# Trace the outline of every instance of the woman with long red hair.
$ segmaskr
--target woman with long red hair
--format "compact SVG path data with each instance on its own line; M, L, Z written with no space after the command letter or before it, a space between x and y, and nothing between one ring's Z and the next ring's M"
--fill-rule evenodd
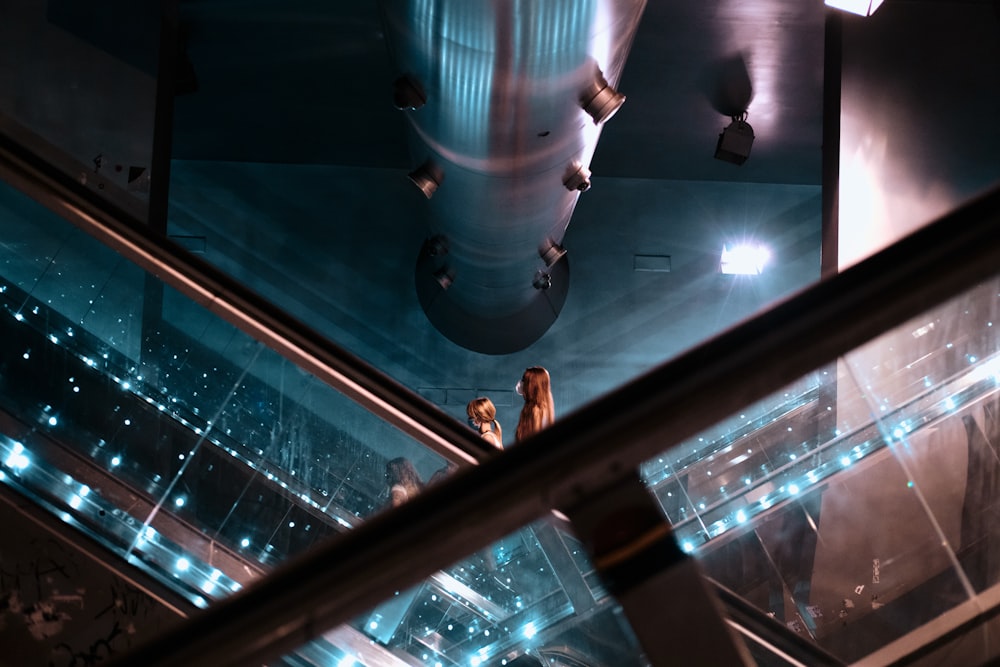
M515 434L516 441L520 441L536 433L552 423L554 419L554 402L552 397L550 375L544 367L534 366L526 369L515 390L524 398L524 405L521 411Z

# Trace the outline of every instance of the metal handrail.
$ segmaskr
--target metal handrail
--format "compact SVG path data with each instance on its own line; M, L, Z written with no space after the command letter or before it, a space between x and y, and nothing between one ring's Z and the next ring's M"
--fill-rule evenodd
M349 621L394 594L558 507L567 508L616 484L634 471L640 463L912 317L994 275L1000 267L1000 187L856 265L793 296L764 313L725 332L566 417L539 434L479 466L466 469L399 508L386 513L284 565L240 594L222 601L114 663L119 666L236 665L258 663L282 655L320 636L324 630Z
M135 214L103 198L38 155L34 149L40 141L8 119L0 124L0 179L12 185L222 319L272 349L452 463L475 463L495 452L466 427L422 397L344 349L206 261L190 253L144 224Z

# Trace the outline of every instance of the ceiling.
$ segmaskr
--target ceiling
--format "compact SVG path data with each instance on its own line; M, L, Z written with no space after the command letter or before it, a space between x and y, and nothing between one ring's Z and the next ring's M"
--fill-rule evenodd
M821 143L824 6L819 2L710 0L706 2L647 2L619 87L628 99L619 114L607 124L592 165L594 176L819 184L818 153ZM214 159L399 168L410 168L403 115L392 106L391 85L395 76L374 0L346 3L295 0L278 4L257 1L203 0L181 3L182 22L188 34L187 52L198 79L198 93L177 102L174 156L183 159ZM730 119L713 108L721 94L739 92L747 78L753 89L748 120L757 134L752 160L741 168L711 159L716 137Z

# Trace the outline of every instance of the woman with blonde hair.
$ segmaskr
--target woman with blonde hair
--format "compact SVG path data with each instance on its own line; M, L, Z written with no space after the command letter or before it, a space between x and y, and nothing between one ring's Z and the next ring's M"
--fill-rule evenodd
M398 506L416 495L423 489L424 485L413 463L405 457L398 457L388 461L386 465L385 477L390 489L390 500L393 507Z
M524 405L521 411L515 435L516 441L520 441L536 433L554 421L554 403L551 391L551 383L548 371L542 367L534 366L526 369L523 374L515 389L524 399Z
M474 399L467 404L467 414L470 425L477 430L482 438L498 449L503 449L502 429L496 418L496 407L488 397L479 397Z

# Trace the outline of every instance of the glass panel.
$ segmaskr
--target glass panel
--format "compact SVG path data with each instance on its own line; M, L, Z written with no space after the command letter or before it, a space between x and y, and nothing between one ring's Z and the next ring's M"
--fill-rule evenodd
M115 0L83 5L69 0L21 0L4 4L0 35L0 78L5 82L0 99L0 126L45 156L47 160L96 192L145 220L151 174L160 30L160 6L156 3L133 3Z
M334 630L285 659L291 665L301 658L323 659L326 664L414 664L447 667L487 665L532 666L554 664L582 667L597 664L639 667L647 663L616 601L602 593L598 597L583 584L583 573L594 570L576 543L554 519L545 519L514 532L482 552L462 560L410 590L402 592L346 626Z
M1000 400L996 322L1000 280L992 280L903 325L647 463L643 467L644 478L673 525L680 545L699 559L708 575L795 631L844 660L854 661L913 631L998 583L1000 568L994 555Z
M997 457L1000 444L1000 393L997 388L1000 371L1000 339L998 326L1000 284L992 280L882 338L882 349L908 351L907 356L879 354L879 348L869 345L850 353L846 363L864 389L872 410L881 416L883 436L904 468L913 490L935 522L941 541L947 543L962 567L963 583L969 590L980 592L1000 582L995 554L998 537L995 518L1000 464Z
M444 460L324 384L18 194L3 188L0 193L5 241L0 248L0 326L5 344L0 352L0 399L9 483L49 504L62 516L99 533L116 550L174 578L180 567L200 604L208 588L221 594L227 577L240 584L332 534L348 529L389 505L387 462L398 457L410 460L423 480L447 466Z

